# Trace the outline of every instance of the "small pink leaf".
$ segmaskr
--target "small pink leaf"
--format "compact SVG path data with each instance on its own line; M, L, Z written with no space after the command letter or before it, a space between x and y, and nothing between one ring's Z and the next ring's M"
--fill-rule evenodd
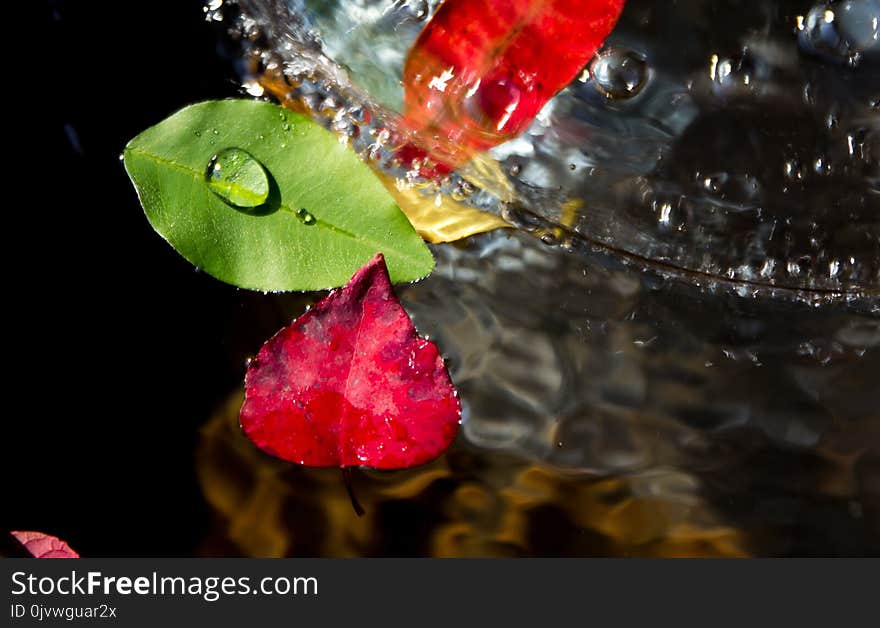
M461 414L459 399L435 344L419 336L394 294L382 255L378 254L352 277L347 285L332 293L266 342L248 368L245 381L246 397L239 418L246 434L260 449L280 458L307 466L364 466L383 469L404 468L427 462L440 454L454 441Z
M39 532L33 531L12 531L11 534L17 541L21 543L30 554L36 558L79 558L79 554L73 550L63 541L56 537Z

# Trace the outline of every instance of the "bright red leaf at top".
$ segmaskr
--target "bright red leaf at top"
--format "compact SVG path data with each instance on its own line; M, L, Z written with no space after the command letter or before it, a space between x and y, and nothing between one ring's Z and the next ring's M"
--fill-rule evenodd
M610 34L623 8L625 0L445 0L418 38L406 59L403 78L405 89L405 125L415 133L414 141L438 160L453 166L462 165L474 152L486 150L521 133L549 99L573 80Z
M79 558L79 554L73 550L63 541L56 537L39 532L31 531L12 531L11 534L17 541L21 543L30 554L36 558Z
M285 460L309 466L363 466L386 469L411 467L435 458L447 448L455 437L460 419L460 402L435 344L419 336L393 292L382 254L378 255L356 273L345 287L333 292L265 343L249 366L245 381L245 399L240 416L241 425L248 437L264 451Z

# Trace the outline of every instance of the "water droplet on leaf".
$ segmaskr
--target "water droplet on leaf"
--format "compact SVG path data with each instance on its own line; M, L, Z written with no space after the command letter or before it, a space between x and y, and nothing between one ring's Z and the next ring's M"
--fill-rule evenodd
M231 147L220 151L212 157L208 164L205 176L207 184L213 192L234 206L248 208L257 207L265 203L269 194L269 182L267 173L262 164L254 157L243 149Z
M297 217L304 225L312 225L316 223L316 218L309 211L304 208L301 208L295 212Z

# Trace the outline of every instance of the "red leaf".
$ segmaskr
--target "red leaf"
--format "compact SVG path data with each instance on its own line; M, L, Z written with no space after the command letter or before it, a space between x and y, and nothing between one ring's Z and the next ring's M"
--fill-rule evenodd
M475 152L486 150L521 133L549 99L573 80L609 35L622 11L625 0L445 0L418 38L406 60L403 78L405 89L405 125L415 133L414 141L440 161L453 166L459 166Z
M24 546L29 553L36 558L79 558L79 554L73 550L63 541L56 537L39 532L31 531L12 531L11 535Z
M460 403L435 344L419 336L393 292L382 254L378 254L354 275L347 285L332 293L266 342L248 368L245 381L245 400L240 415L241 425L248 437L261 449L279 458L309 466L364 466L386 469L411 467L428 461L442 453L454 439L460 419Z

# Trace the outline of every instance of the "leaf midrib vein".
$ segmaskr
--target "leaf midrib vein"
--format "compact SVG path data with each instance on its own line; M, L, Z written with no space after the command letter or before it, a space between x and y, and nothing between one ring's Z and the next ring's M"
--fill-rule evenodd
M358 356L358 349L360 345L361 333L364 327L365 313L365 304L360 302L360 309L358 314L357 331L353 345L351 358L343 389L343 397L344 401L349 403L343 403L343 407L340 418L340 430L337 440L337 456L341 463L343 448L342 436L347 434L346 427L350 412L345 411L351 406L349 399L349 391L352 373Z
M407 253L386 244L378 242L352 232L325 219L316 217L316 227L320 225L329 230L374 248L376 252L383 252L390 250L399 256L411 261L415 265L421 264L419 259ZM164 158L146 150L134 147L128 147L124 152L144 157L156 163L186 174L197 180L202 178L200 171L175 161ZM295 215L297 214L293 209L283 203L279 203L279 209Z

